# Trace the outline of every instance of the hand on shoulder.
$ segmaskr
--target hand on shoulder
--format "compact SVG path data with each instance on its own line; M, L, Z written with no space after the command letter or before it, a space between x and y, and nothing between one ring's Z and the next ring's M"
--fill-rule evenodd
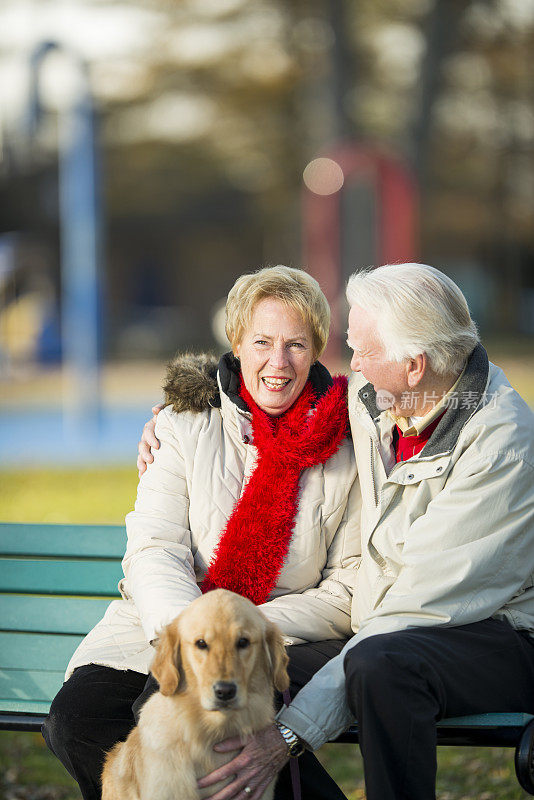
M142 434L141 439L138 444L138 453L137 464L139 478L143 475L147 468L148 464L152 463L154 459L151 450L159 448L160 443L155 434L155 427L158 413L164 408L164 403L159 403L152 408L153 417L145 423Z

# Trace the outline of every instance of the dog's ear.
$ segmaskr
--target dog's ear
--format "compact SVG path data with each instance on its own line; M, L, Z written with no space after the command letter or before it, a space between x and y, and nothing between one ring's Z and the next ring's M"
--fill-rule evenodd
M159 684L161 693L169 696L173 694L177 691L180 680L180 667L181 663L180 654L180 639L177 621L173 621L162 630L158 643L155 656L151 665L151 671Z
M282 692L289 688L289 678L287 670L287 665L289 661L284 644L282 635L276 625L268 621L266 631L266 649L274 686L278 691Z

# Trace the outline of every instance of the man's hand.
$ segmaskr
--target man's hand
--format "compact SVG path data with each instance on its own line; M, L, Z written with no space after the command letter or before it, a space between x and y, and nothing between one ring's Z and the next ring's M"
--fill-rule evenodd
M155 426L158 413L164 408L164 403L156 404L152 409L153 417L146 423L143 429L141 440L138 444L138 456L137 460L138 472L139 478L146 470L148 464L152 463L154 459L150 448L159 449L160 443L155 434Z
M242 747L241 752L233 760L199 780L198 788L208 787L232 775L235 779L215 794L210 796L210 800L259 800L267 787L276 777L279 771L288 762L287 745L277 727L273 724L248 738L244 747L239 737L225 740L213 748L218 752L230 752ZM245 792L245 787L249 788L251 792Z

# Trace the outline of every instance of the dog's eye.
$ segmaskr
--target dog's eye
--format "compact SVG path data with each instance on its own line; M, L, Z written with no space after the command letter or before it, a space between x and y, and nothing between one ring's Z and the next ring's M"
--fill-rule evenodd
M237 646L239 649L243 649L247 648L250 644L250 643L249 639L245 637L241 637L237 642Z
M199 649L203 650L208 648L208 646L204 639L200 639L195 642L195 646Z

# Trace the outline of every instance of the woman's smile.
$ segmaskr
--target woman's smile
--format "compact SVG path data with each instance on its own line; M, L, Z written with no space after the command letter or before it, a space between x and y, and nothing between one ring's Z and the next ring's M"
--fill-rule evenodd
M288 385L291 379L289 378L282 378L270 376L268 377L264 376L266 377L262 377L262 381L269 390L277 392L280 391Z

